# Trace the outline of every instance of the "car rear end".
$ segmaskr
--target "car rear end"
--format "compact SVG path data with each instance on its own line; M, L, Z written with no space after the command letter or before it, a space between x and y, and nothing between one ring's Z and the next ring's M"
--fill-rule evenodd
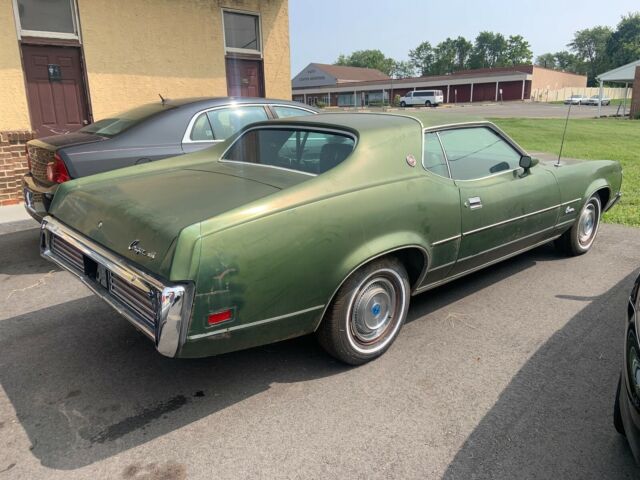
M444 103L444 98L443 91L441 90L436 90L434 93L434 97L435 103L434 101L434 106L436 106L440 105Z
M23 177L23 192L26 211L35 219L40 222L49 210L54 193L59 185L71 179L65 162L64 155L57 147L40 140L32 140L27 143L26 154L29 172Z

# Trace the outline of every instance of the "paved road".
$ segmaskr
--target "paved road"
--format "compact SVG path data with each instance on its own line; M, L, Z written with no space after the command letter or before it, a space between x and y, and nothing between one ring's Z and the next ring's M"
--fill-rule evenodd
M531 118L565 118L567 114L568 106L560 104L555 104L523 102L507 102L503 104L496 103L484 104L469 104L446 106L435 109L415 108L415 107L403 109L399 108L389 108L385 111L396 113L404 111L434 111L440 113L452 115L477 116L484 118L502 117ZM571 118L595 118L597 115L597 107L593 106L582 105L580 106L572 106L571 111ZM608 105L602 108L601 115L615 115L618 109L617 106ZM381 111L381 109L370 109L373 111Z
M69 276L37 257L37 231L22 224L0 225L0 479L130 479L317 478L490 479L537 478L632 479L640 476L623 439L614 432L611 422L612 401L620 362L626 297L640 263L640 230L605 224L592 252L580 258L564 259L547 246L413 299L408 322L394 346L381 359L359 368L348 368L328 358L310 337L203 360L177 361L160 357L142 336Z

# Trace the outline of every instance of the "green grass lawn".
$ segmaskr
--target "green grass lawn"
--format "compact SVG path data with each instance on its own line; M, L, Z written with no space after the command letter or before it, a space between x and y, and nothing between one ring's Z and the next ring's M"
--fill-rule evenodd
M603 118L601 119L570 119L563 149L563 156L572 158L591 159L607 159L616 160L621 163L624 171L622 188L623 196L619 203L604 216L604 221L640 227L640 122L613 118ZM564 125L564 119L502 119L491 120L506 132L526 150L558 154Z

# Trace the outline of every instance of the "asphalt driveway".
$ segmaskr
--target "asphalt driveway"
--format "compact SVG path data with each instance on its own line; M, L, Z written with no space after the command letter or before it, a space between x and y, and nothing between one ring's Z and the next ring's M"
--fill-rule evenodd
M632 479L640 476L623 439L614 431L610 417L620 363L626 298L640 264L640 230L604 224L592 252L580 258L567 259L546 246L413 299L407 324L395 344L381 359L359 368L348 368L327 357L310 337L202 360L171 360L159 356L146 339L66 273L39 258L36 224L25 222L0 226L0 479L94 479L331 478L500 479L529 478Z

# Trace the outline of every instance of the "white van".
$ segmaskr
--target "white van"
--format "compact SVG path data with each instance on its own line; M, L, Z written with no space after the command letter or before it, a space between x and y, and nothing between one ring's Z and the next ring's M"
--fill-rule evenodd
M407 106L421 106L423 105L428 107L433 106L437 106L443 103L443 94L442 90L417 90L406 93L406 95L400 98L400 106L404 107Z

